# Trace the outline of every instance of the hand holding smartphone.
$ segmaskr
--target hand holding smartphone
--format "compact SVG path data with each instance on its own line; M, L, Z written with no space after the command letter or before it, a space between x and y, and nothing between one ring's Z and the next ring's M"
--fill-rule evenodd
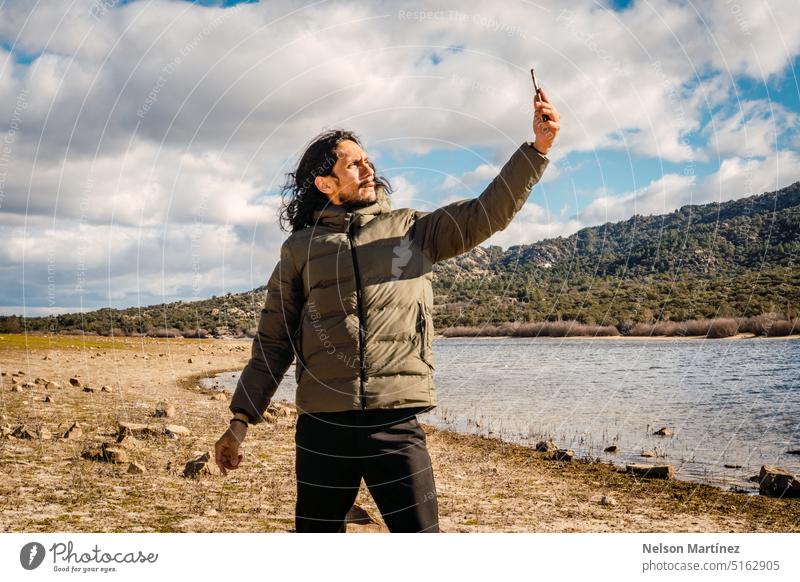
M531 68L530 71L535 93L537 100L541 101L542 99L540 89L537 82L535 74L534 68ZM550 117L545 114L541 117L545 122L550 121Z

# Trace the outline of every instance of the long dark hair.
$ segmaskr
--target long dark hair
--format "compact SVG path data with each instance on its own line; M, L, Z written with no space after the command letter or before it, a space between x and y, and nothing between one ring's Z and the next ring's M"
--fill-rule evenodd
M329 204L329 198L316 187L314 181L317 176L330 176L337 160L336 149L341 142L348 140L354 142L363 148L360 139L351 131L340 129L334 129L323 132L314 138L301 157L294 171L286 173L286 181L281 189L282 203L280 209L280 225L282 230L296 232L311 225L313 221L313 213ZM376 174L374 178L376 192L381 186L387 195L391 194L391 186L387 178ZM374 172L376 168L368 161Z

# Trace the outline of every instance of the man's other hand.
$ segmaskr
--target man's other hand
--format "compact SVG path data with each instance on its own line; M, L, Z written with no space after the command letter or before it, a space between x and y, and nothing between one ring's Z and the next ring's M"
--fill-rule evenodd
M238 453L241 442L243 442L247 432L247 427L244 423L238 422L232 422L229 428L215 444L215 459L216 463L223 475L227 475L227 470L232 470L238 468L242 459L242 455Z

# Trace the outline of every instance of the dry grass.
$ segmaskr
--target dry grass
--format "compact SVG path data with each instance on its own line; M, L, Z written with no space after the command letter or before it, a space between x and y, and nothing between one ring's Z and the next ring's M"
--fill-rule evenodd
M294 417L281 418L276 426L260 424L252 429L243 447L245 462L227 477L209 476L195 480L182 477L183 464L197 452L211 449L230 418L226 401L212 400L208 392L197 387L197 376L242 368L250 352L246 344L221 341L136 339L137 353L123 342L102 350L67 347L39 349L0 349L0 371L24 370L26 380L42 377L61 382L66 387L53 393L54 403L45 403L43 385L12 393L8 376L1 378L0 411L11 424L43 425L55 434L77 420L84 426L84 437L77 441L0 439L0 531L143 532L253 532L292 531L294 524ZM603 531L713 531L717 532L800 531L800 501L753 497L689 483L642 481L601 463L546 461L529 448L471 435L461 435L425 427L436 476L442 531L529 532ZM112 439L119 421L184 424L192 434L175 441L160 436L142 440L128 451L132 461L145 465L147 475L127 475L125 466L86 460L79 455L86 447ZM68 378L78 373L84 383L113 386L113 393L87 393L69 386ZM165 400L175 404L178 416L167 420L151 417L157 403ZM363 486L356 502L377 517L380 514ZM350 531L386 531L384 524L350 527ZM616 505L600 505L602 495L614 498Z

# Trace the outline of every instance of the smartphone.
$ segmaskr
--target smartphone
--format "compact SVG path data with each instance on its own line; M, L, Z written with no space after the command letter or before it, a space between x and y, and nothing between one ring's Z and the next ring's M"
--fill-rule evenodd
M534 68L531 68L530 71L534 89L536 95L539 100L541 100L541 95L539 87L536 78ZM550 118L547 114L542 116L543 121L550 121Z

